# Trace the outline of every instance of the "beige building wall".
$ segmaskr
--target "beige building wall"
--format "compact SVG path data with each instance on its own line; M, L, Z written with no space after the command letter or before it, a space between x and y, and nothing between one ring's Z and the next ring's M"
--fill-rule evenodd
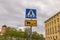
M1 31L1 33L2 35L6 33L6 27L8 26L4 25L3 24Z
M60 12L58 13L47 20L45 22L45 34L46 38L44 39L49 40L60 40Z

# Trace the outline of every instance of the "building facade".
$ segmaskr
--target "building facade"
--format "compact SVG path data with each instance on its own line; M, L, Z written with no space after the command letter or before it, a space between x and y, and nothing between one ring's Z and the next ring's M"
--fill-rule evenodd
M44 39L49 40L60 40L60 12L59 12L47 20L45 22L45 34L46 38Z
M6 27L8 26L4 25L2 27L1 33L2 35L6 33Z

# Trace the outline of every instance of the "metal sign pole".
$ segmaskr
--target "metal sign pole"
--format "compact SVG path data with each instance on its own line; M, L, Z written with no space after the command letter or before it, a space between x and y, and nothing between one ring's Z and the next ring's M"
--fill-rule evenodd
M26 9L26 18L30 18L32 21L32 19L36 19L36 9ZM35 25L32 25L32 23L29 21L28 20L26 24L28 24L24 26L30 26L30 40L32 40L32 26L34 26L35 26L36 22L36 21L33 23Z
M32 26L30 26L30 40L32 40Z
M32 40L32 26L30 26L30 40ZM31 20L32 20L32 19L31 18Z

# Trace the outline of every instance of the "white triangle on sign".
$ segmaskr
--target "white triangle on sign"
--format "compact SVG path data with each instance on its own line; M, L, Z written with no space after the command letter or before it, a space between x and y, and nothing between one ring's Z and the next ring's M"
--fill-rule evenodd
M35 15L31 9L28 14L28 17L35 17Z

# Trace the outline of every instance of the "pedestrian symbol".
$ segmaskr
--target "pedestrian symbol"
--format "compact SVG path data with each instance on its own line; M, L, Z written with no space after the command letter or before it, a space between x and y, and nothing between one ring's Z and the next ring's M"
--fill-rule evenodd
M36 18L36 9L26 9L26 18Z

